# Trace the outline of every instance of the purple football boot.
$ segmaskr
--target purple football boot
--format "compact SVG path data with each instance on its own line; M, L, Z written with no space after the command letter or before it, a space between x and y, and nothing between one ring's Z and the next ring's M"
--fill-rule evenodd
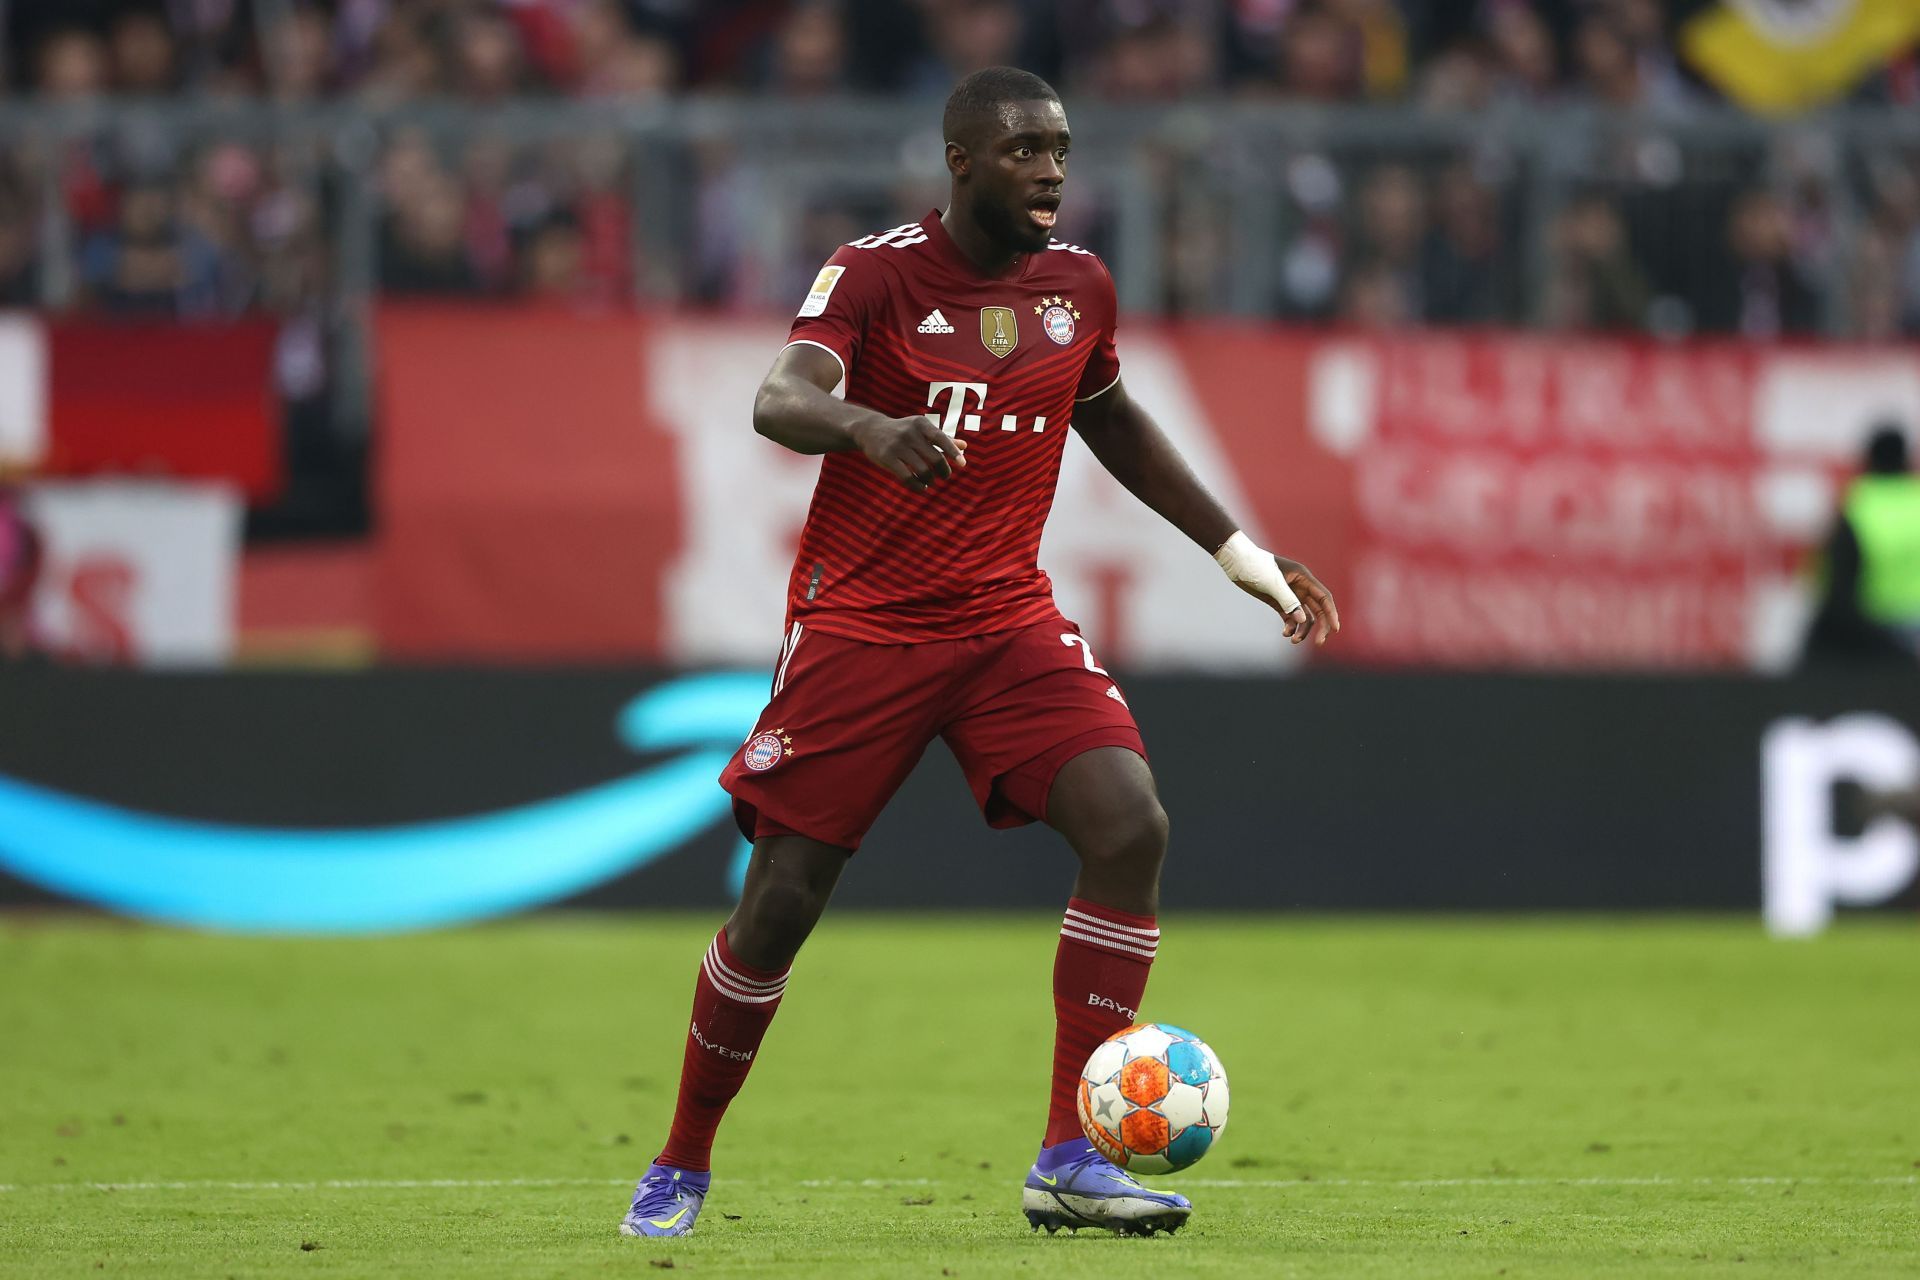
M1105 1158L1086 1139L1075 1139L1042 1148L1023 1186L1023 1211L1035 1230L1044 1226L1051 1234L1063 1226L1071 1230L1094 1226L1123 1234L1152 1235L1157 1229L1173 1234L1191 1214L1191 1204L1184 1196L1150 1189Z
M620 1226L621 1234L639 1237L671 1237L691 1234L710 1186L711 1172L693 1172L656 1164L650 1166L637 1186L632 1204Z

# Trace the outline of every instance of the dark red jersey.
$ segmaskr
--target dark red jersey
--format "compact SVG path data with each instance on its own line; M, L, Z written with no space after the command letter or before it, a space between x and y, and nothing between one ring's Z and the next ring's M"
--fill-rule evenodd
M922 220L854 241L838 250L820 272L792 327L789 343L812 343L832 353L843 366L847 399L894 418L925 413L967 444L967 465L923 494L912 491L856 451L825 455L790 582L789 625L873 643L912 643L1002 632L1058 616L1048 578L1036 564L1075 405L1110 388L1118 378L1114 286L1102 262L1089 251L1057 241L1045 252L1029 254L1004 278L986 277L955 247L935 211Z

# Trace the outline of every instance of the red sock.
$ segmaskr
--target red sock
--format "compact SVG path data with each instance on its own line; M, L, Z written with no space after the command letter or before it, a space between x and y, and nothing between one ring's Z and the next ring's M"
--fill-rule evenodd
M771 971L748 966L732 956L723 928L707 950L698 975L675 1113L666 1146L654 1162L696 1172L708 1170L715 1133L726 1109L743 1085L763 1037L781 1000L789 970Z
M1076 1108L1077 1081L1089 1056L1102 1041L1138 1021L1138 1010L1160 935L1154 918L1120 911L1077 898L1068 902L1054 967L1054 999L1057 1021L1050 1109L1044 1144L1049 1146L1083 1136Z

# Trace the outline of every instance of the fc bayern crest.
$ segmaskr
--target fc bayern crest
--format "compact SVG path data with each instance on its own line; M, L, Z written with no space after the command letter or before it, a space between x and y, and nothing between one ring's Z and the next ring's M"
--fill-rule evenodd
M758 733L750 738L744 749L742 762L745 768L754 772L763 772L772 768L786 755L792 739L784 736L784 730L777 730Z
M1034 309L1035 313L1041 317L1043 331L1050 340L1060 345L1069 345L1074 339L1079 312L1071 301L1058 296L1041 299Z

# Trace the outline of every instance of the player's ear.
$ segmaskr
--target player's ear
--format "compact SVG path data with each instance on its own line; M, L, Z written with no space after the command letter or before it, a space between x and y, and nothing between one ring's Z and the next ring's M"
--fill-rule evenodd
M970 168L970 158L965 147L957 142L950 141L946 143L945 152L946 164L950 174L956 178L963 178L968 175Z

